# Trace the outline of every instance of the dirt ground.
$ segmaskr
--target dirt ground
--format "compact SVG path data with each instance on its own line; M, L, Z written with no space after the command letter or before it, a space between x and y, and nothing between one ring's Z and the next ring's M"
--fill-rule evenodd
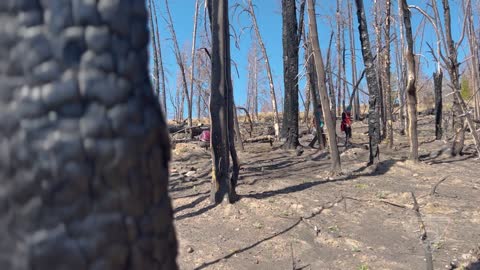
M328 153L307 147L300 157L295 152L279 149L280 143L271 146L267 143L246 144L244 152L239 153L241 164L241 176L237 190L242 199L234 204L212 205L209 200L211 172L210 152L200 148L194 144L177 145L171 167L170 194L173 200L176 230L179 241L179 269L346 269L425 269L425 249L420 237L422 233L420 224L413 208L412 192L418 201L422 217L432 251L435 269L461 269L464 264L480 260L480 168L472 147L467 147L463 156L451 158L448 151L449 143L434 140L432 115L420 118L419 129L421 162L416 165L406 161L409 148L405 137L395 134L395 148L389 151L383 144L381 148L381 163L375 172L365 165L368 160L367 124L361 122L353 123L353 146L346 150L342 141L340 145L343 176L329 177L328 171L330 164ZM302 137L302 144L307 145L312 136ZM472 143L468 138L467 145Z

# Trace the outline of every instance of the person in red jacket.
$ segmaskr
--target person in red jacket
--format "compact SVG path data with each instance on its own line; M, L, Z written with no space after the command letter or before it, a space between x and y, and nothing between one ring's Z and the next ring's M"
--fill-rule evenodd
M353 138L352 137L352 130L351 126L352 122L351 117L350 107L347 107L347 108L342 114L341 131L346 133L345 134L346 138L345 143L345 147L347 147L349 143L349 139Z

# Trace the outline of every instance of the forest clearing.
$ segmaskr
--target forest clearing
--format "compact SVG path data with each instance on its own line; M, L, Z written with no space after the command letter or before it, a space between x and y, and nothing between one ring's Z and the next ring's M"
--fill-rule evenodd
M208 199L211 175L211 157L209 152L192 143L180 143L174 150L169 189L173 202L175 224L179 241L179 267L183 269L425 269L425 249L421 239L421 226L414 211L413 193L418 201L419 208L428 236L435 269L458 269L480 259L480 206L478 170L478 160L469 146L463 156L450 157L447 142L435 140L433 116L427 115L419 118L420 164L408 162L408 142L399 140L391 151L385 145L381 146L381 160L376 170L366 167L368 160L368 141L366 123L354 122L352 145L347 150L342 146L343 140L339 137L343 175L335 177L329 176L329 152L309 148L299 157L294 150L282 150L277 142L272 147L267 143L245 143L245 151L239 152L241 174L237 191L241 199L233 205L212 205ZM301 140L301 144L307 145L314 136L306 135ZM255 129L260 133L268 123L258 123ZM245 122L242 126L242 132L250 127Z

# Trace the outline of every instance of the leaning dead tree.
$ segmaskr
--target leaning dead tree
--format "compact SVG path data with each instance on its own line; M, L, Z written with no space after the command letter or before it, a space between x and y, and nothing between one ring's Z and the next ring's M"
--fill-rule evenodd
M283 114L282 131L281 136L286 139L286 141L283 147L287 149L296 149L300 144L298 138L299 121L298 78L299 47L302 35L304 6L305 6L305 0L301 1L299 15L301 21L297 24L296 0L282 0L282 22L283 60L284 82L284 88L285 94Z
M269 60L267 53L266 48L263 42L262 36L261 36L257 21L252 0L248 0L248 8L244 9L249 13L258 43L260 47L265 62L265 66L269 83L270 94L273 112L274 127L276 139L280 137L279 115L274 86L273 77Z
M457 60L457 53L458 47L453 40L451 32L451 20L449 2L448 0L442 0L445 24L445 31L448 53L448 60L446 65L454 87L453 91L454 99L453 107L455 120L454 128L455 126L455 137L452 145L451 152L452 155L456 155L460 154L464 146L464 138L465 134L464 121L465 119L471 132L477 152L480 156L480 146L479 137L472 119L472 113L469 107L468 107L460 93L461 89L459 77L459 64Z
M228 195L228 201L232 203L237 200L237 195L235 189L237 183L239 171L238 159L235 147L234 134L234 112L233 87L231 77L230 36L228 10L228 0L207 0L211 25L212 41L211 64L211 88L210 107L211 129L212 159L212 177L210 198L213 203L221 203L226 195ZM230 169L232 172L230 176Z
M401 0L399 3L401 6L400 10L405 30L405 35L407 46L405 52L405 57L407 64L407 82L406 87L408 116L409 114L408 123L409 121L408 130L408 134L410 145L410 159L414 162L418 162L418 142L417 119L417 110L416 75L416 69L413 40L411 20L410 21L411 14L406 0Z
M327 134L330 148L330 152L332 163L331 169L333 173L337 173L341 172L341 166L339 153L336 138L336 131L334 121L331 116L330 105L326 87L325 70L319 43L316 17L314 0L307 0L308 6L309 30L309 35L312 48L317 78L317 82L321 104L327 130Z
M176 59L178 67L179 65L181 79L181 83L183 91L183 95L186 97L187 101L188 125L192 127L192 100L188 88L186 71L184 59L181 51L179 47L175 29L169 7L168 0L165 0L165 6L167 13L167 19L165 19L169 30L172 37L172 41L174 46L174 52ZM180 112L181 115L184 112Z
M364 7L363 0L355 0L357 11L358 26L362 50L363 60L364 62L369 93L369 108L368 121L369 143L369 148L370 152L369 159L369 164L375 164L379 162L380 150L379 151L380 135L380 120L379 113L377 109L378 103L380 99L378 82L374 59L372 55L368 31L368 27Z

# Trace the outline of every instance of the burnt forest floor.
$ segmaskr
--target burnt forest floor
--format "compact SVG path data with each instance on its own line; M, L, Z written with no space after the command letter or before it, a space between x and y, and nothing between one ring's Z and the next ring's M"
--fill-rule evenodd
M245 144L245 152L239 152L241 167L237 192L242 198L234 204L212 205L209 200L211 169L210 153L194 143L177 144L171 165L170 193L173 203L176 229L179 242L178 263L181 269L358 269L425 269L425 252L421 239L421 226L413 208L412 192L417 200L431 246L435 269L444 269L453 262L459 266L477 260L480 255L480 167L467 133L465 156L451 157L448 150L450 143L434 140L433 116L420 117L419 132L421 162L415 165L407 161L409 148L406 137L395 133L395 147L391 150L381 144L381 163L375 171L366 166L368 159L367 124L357 121L353 126L353 146L347 150L339 139L343 176L329 177L330 162L328 152L306 147L301 157L294 151L281 150L280 143L255 143ZM307 145L312 136L307 135L301 138L302 145Z

